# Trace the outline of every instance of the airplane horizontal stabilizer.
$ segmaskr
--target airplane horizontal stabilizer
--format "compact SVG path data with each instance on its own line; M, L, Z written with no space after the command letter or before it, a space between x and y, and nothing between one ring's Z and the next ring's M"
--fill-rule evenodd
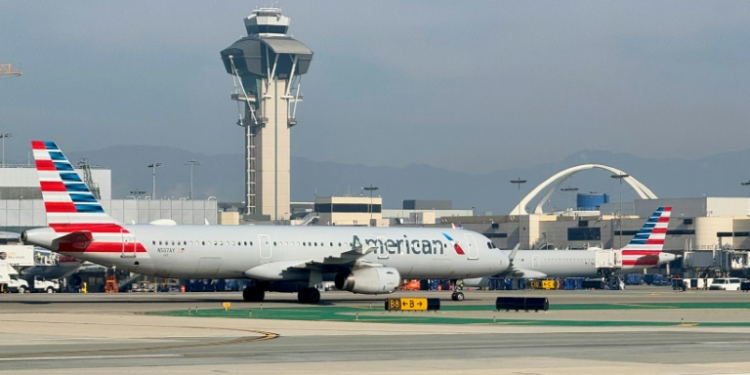
M77 231L65 235L53 240L53 246L60 251L73 251L84 252L93 240L93 234L89 231Z

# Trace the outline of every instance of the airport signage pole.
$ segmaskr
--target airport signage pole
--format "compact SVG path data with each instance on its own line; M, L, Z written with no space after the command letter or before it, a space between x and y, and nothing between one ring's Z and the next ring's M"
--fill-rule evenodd
M185 163L190 166L190 190L189 199L193 201L193 167L196 166L200 166L200 165L199 161L194 160L190 160Z
M611 177L619 180L619 198L620 202L618 226L619 226L619 240L618 240L620 250L622 247L622 214L623 216L622 207L622 181L624 178L631 177L627 174L615 174L611 175Z
M527 182L528 181L523 179L519 178L509 181L512 183L517 185L518 187L518 196L519 200L518 209L518 218L517 216L518 224L518 241L519 247L520 249L521 239L521 195L520 191L521 185Z
M370 187L363 187L362 189L370 192L370 202L369 209L370 217L370 221L369 225L372 225L372 210L373 196L373 192L378 190L379 188L372 185L368 186Z
M163 164L159 162L150 163L147 167L152 169L152 200L156 200L156 169L163 166Z
M0 139L2 139L2 161L1 166L4 167L5 165L5 139L7 138L11 138L13 134L9 133L0 133Z

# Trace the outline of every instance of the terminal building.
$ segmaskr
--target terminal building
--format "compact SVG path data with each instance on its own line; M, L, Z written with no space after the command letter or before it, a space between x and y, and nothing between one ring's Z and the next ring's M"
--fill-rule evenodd
M145 199L133 196L122 199L112 199L111 170L97 167L87 167L85 168L76 168L76 172L93 192L98 190L99 200L104 210L114 219L126 224L144 224L163 219L172 220L178 224L218 224L218 207L216 199L202 200L172 199ZM47 225L47 218L39 184L39 178L35 167L27 165L6 165L0 168L0 232L20 232L31 227L42 227Z

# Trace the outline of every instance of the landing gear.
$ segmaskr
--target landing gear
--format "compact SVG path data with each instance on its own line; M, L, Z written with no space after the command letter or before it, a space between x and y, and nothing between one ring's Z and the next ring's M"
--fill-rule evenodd
M463 301L465 297L463 293L464 292L457 291L459 292L454 292L451 297L453 301Z
M262 302L265 296L265 292L262 288L254 287L246 287L243 291L243 300L246 302Z
M298 292L298 302L306 304L318 304L320 300L320 292L315 288L304 288Z
M454 301L463 301L465 297L462 291L463 287L463 281L461 280L451 280L451 284L452 283L454 287L453 288L454 292L452 293L451 298Z

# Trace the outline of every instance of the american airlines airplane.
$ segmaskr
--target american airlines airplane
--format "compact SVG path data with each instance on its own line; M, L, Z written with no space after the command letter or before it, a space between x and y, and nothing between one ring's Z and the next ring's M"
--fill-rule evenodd
M266 291L283 292L297 292L300 303L319 303L320 293L314 286L322 281L334 280L338 289L365 294L384 294L396 291L402 279L456 279L473 278L496 274L506 270L509 264L508 255L498 251L489 239L479 233L458 229L353 227L225 226L164 225L164 221L145 225L122 225L107 215L54 142L32 141L32 147L44 200L49 227L28 230L21 235L25 243L36 245L83 260L140 274L176 278L246 278L254 281L243 292L244 301L263 301ZM463 301L463 293L455 290L451 298Z
M593 277L602 276L596 258L604 253L613 256L618 273L624 273L638 271L670 262L676 259L676 255L662 252L671 213L671 207L659 207L641 228L632 240L622 250L604 250L596 248L585 250L502 250L509 258L511 263L507 270L502 272L494 277L544 278L549 277ZM487 286L489 281L488 277L463 279L465 286L476 287Z

